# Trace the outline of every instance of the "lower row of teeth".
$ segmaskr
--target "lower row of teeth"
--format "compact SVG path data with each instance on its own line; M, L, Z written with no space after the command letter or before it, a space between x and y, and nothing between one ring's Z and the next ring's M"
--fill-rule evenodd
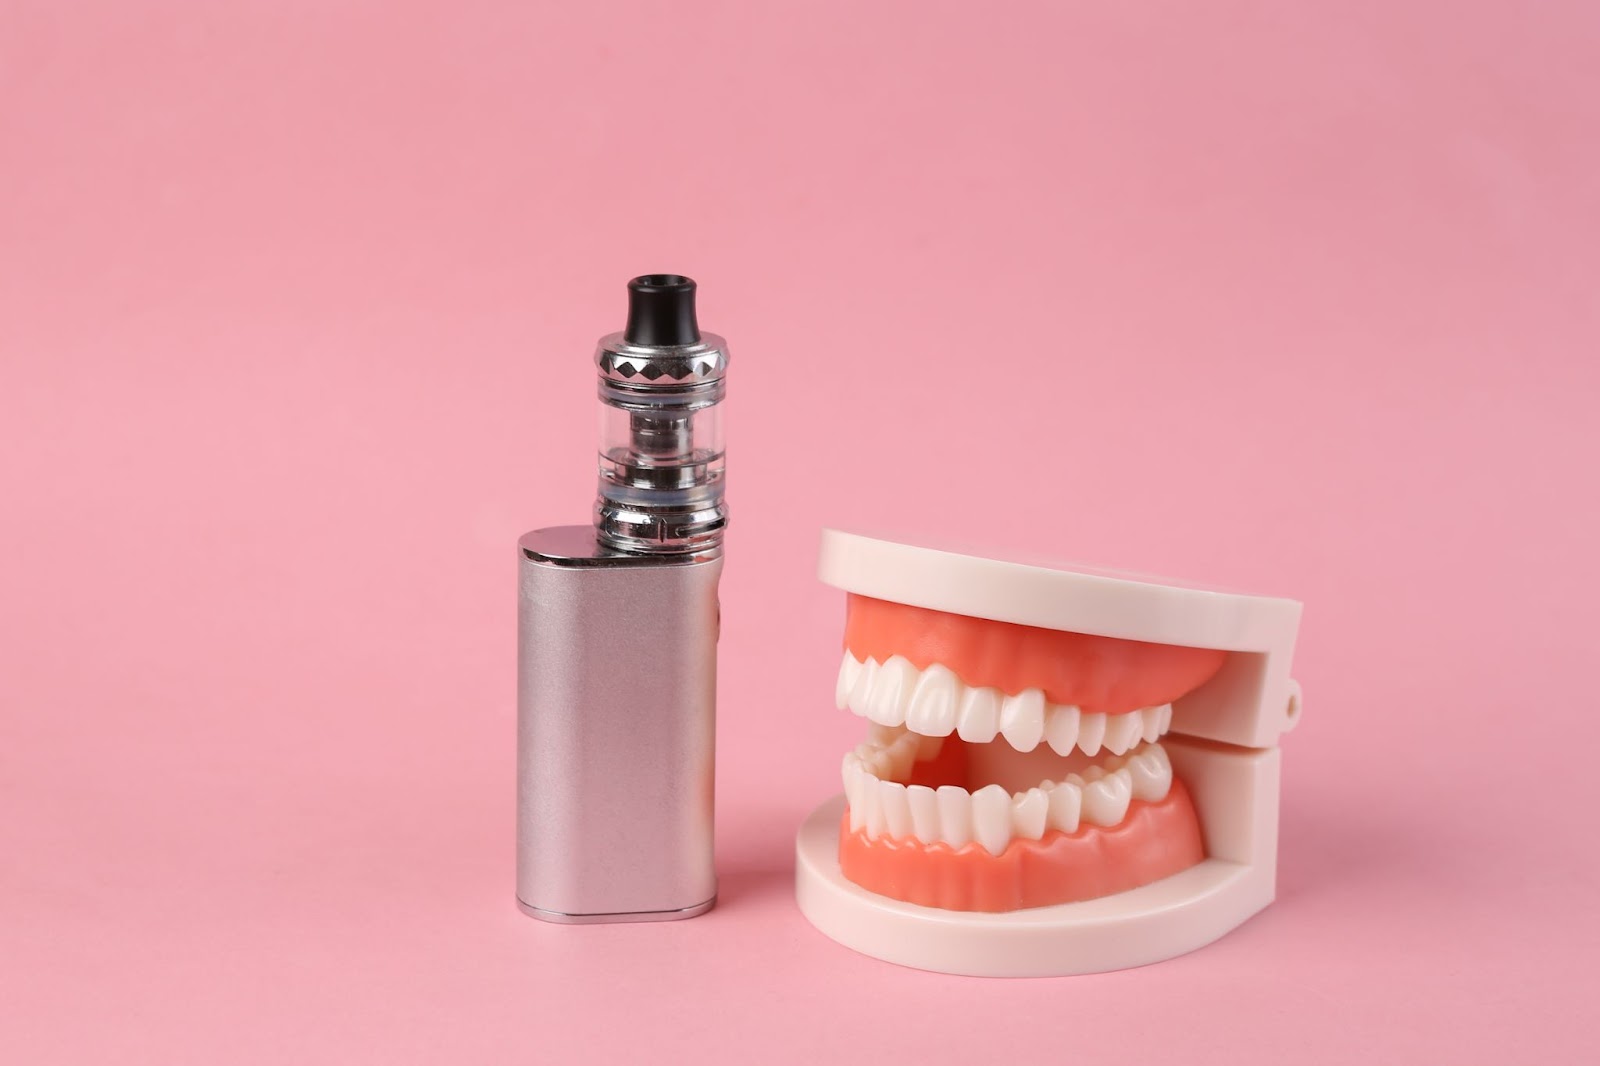
M1076 832L1082 824L1111 828L1124 821L1132 800L1156 802L1166 798L1172 784L1172 767L1160 743L1148 743L1128 754L1015 794L994 783L972 792L958 786L905 785L884 776L915 758L916 735L907 733L910 740L887 746L864 744L844 757L843 776L852 832L864 830L867 838L915 839L926 844L942 842L958 850L974 840L992 855L1002 854L1013 839L1038 840L1048 831Z

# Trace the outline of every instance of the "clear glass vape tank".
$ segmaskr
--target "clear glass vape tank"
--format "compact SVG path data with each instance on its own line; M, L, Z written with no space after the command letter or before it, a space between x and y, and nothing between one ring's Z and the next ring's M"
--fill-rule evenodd
M601 413L598 496L594 520L601 543L622 551L668 553L701 551L719 542L728 517L723 495L725 457L719 405L725 394L726 344L720 337L699 332L694 309L695 282L679 275L646 275L629 282L630 307L626 330L601 338L596 355Z

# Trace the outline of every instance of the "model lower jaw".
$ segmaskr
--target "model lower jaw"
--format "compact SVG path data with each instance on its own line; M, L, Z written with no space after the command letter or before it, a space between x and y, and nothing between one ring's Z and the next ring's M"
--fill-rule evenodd
M1167 796L1159 802L1133 801L1125 819L1112 829L1084 824L1075 832L1049 831L1038 839L1013 839L998 856L974 841L958 849L944 842L929 844L913 838L869 837L865 829L851 831L848 812L841 826L839 859L842 875L862 888L898 900L946 910L1000 912L1088 900L1134 889L1185 870L1205 858L1199 825L1187 788L1175 779Z
M904 729L873 725L868 741L844 757L843 774L848 805L841 828L839 859L843 876L864 888L895 899L952 910L1002 911L1080 901L1135 888L1183 870L1204 858L1200 830L1187 790L1173 776L1170 761L1160 743L1146 742L1121 755L1059 757L1045 749L1026 755L1003 744L969 744L958 739L921 736Z

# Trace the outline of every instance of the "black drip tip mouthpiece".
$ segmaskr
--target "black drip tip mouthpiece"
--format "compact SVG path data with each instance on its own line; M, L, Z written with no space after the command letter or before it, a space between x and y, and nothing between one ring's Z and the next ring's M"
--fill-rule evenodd
M695 303L696 283L690 278L673 274L653 274L634 278L629 283L629 306L624 338L627 343L648 346L671 346L697 343L701 338L697 322Z

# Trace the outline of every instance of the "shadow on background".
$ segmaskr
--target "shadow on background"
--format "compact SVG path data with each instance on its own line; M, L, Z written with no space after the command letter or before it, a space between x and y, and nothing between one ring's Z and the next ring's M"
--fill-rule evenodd
M1463 884L1475 879L1474 850L1434 820L1422 818L1354 819L1351 811L1299 808L1287 813L1281 826L1277 894L1279 903L1303 902L1326 896L1428 885Z
M746 808L733 813L733 817L718 823L717 868L719 888L718 909L736 908L767 903L778 897L792 902L795 864L794 834L804 816L804 810L783 807L757 810Z
M718 907L723 909L770 901L774 897L793 898L794 871L792 861L785 866L740 868L719 870L719 890Z

